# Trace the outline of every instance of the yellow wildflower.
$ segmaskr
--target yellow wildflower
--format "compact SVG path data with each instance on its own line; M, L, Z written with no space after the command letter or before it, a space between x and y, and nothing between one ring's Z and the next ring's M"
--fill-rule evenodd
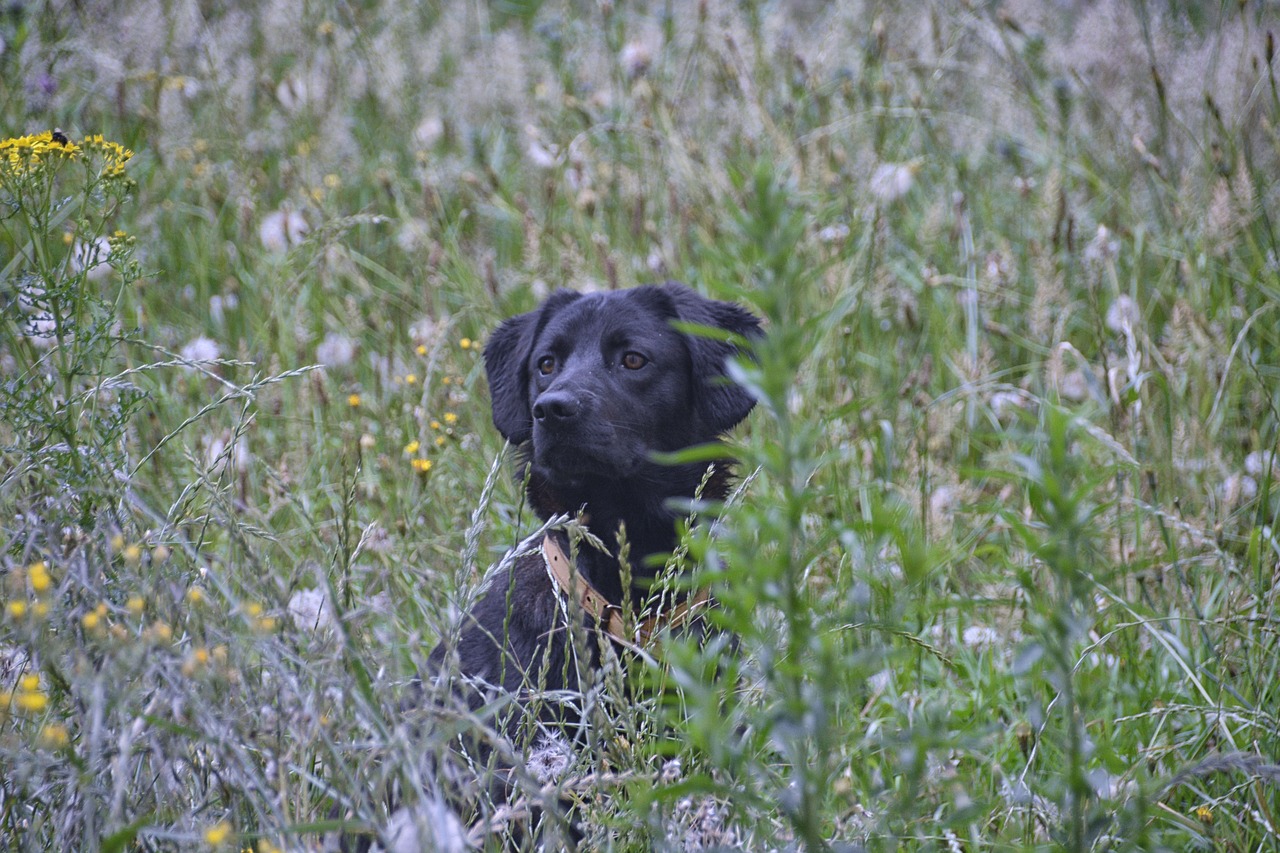
M34 713L37 713L44 710L48 704L48 699L46 695L40 692L22 692L18 694L15 701L17 705L20 709Z
M19 600L15 600L7 603L5 610L7 615L14 619L20 619L27 613L27 604L23 601Z
M437 430L441 429L441 423L437 420L432 420L429 425L432 430Z
M471 338L463 337L459 343L460 347L465 350L470 349L473 345Z
M125 546L125 541L123 535L119 533L113 535L109 543L112 550L119 553Z
M167 546L160 544L153 549L152 556L154 562L163 562L169 558L171 551Z
M411 463L414 471L420 474L424 474L430 471L433 466L431 459L418 458L414 458Z
M48 603L44 601L37 601L32 605L31 610L32 614L37 618L43 618L48 615L50 608Z
M1206 825L1212 825L1214 821L1214 814L1211 808L1205 805L1201 805L1195 809L1195 815L1200 821Z
M443 447L447 442L447 437L444 435L439 435L435 438L434 442L437 447Z
M446 412L443 417L445 423L451 426L455 425L458 420L458 414L451 412Z
M29 566L27 570L28 575L33 590L38 593L46 591L49 588L51 581L44 561L37 561Z
M415 374L410 373L405 376L404 380L406 384L411 385L416 384L417 378Z
M205 600L206 596L204 590L199 586L192 586L188 591L186 595L189 602L194 605L199 605Z
M123 548L122 555L126 563L133 565L140 561L142 552L140 547L136 544L131 544Z
M34 692L39 690L40 684L39 676L33 673L29 673L21 677L19 684L20 689L27 692Z
M407 444L404 449L404 453L407 455L415 454L420 448L420 441L414 440Z
M81 619L84 628L90 631L96 630L101 623L102 617L97 613L92 611L83 615Z
M416 348L416 352L419 356L423 356L427 354L427 349L425 345L419 344Z
M353 393L347 397L348 405L353 408L359 407L361 404L361 398L359 394Z
M168 643L172 638L172 629L168 624L161 620L157 619L147 630L144 635L158 643Z
M209 827L204 832L203 836L205 843L211 846L220 846L230 839L232 832L232 828L229 822L225 821L221 821Z
M66 746L69 742L69 734L67 728L63 725L57 723L45 725L40 732L40 740L41 744L49 748L58 749Z

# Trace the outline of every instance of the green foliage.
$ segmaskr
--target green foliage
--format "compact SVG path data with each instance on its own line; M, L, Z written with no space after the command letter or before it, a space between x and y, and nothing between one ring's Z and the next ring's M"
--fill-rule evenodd
M1277 437L1280 432L1280 266L1277 59L1264 5L1069 3L1049 15L1010 6L538 2L145 4L128 0L109 17L75 4L13 4L0 13L0 116L15 135L0 146L0 847L11 850L312 849L331 830L415 828L421 849L563 844L569 817L583 824L585 849L1272 850L1280 817ZM494 731L510 700L470 713L443 686L411 682L494 564L537 529L489 416L480 355L487 330L559 287L618 287L671 277L761 314L769 334L730 369L760 403L730 441L742 485L722 507L695 500L679 562L716 595L710 642L674 636L608 664L573 702L592 724L586 732L525 731L511 744ZM511 800L494 804L484 778L513 765ZM462 745L493 745L487 768Z

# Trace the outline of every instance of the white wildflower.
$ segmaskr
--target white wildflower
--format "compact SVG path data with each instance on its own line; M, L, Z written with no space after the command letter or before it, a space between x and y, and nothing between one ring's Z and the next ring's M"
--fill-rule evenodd
M74 272L86 272L86 278L90 281L100 281L111 275L112 267L106 262L111 250L109 240L103 236L88 242L76 240L73 246L70 262Z
M913 186L915 174L919 166L914 163L887 163L879 166L873 172L868 185L869 190L879 201L887 203L894 201L906 195Z
M1105 321L1106 327L1115 334L1122 334L1127 326L1130 330L1136 327L1140 318L1140 314L1137 304L1130 296L1122 294L1113 301L1107 311Z
M296 628L301 631L312 632L331 631L335 625L333 610L324 591L317 589L313 590L299 590L293 594L288 603L288 612Z
M316 361L328 368L343 367L351 362L354 355L355 346L353 341L345 335L330 332L316 348Z
M273 253L282 253L302 243L311 228L300 212L285 208L270 213L265 216L259 226L259 236L264 248Z
M213 340L203 336L198 336L183 347L180 352L181 357L187 361L197 363L216 361L220 356L220 346Z

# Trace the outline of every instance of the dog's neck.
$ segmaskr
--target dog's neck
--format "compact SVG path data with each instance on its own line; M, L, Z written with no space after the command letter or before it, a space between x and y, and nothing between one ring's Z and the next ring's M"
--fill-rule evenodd
M691 499L696 496L713 501L723 500L728 494L732 477L729 465L720 462L708 476L705 467L700 465L667 467L663 469L670 485L661 495L652 495L652 480L646 480L643 485L626 480L584 478L569 484L552 484L536 472L530 472L527 489L531 506L544 520L559 514L581 514L589 531L603 542L609 553L585 545L578 551L578 569L591 584L616 605L624 600L619 552L619 531L624 530L631 576L642 582L633 584L632 599L638 606L647 597L648 581L654 577L677 545L676 521L682 514L668 505L672 499ZM650 495L655 504L637 504L637 495Z

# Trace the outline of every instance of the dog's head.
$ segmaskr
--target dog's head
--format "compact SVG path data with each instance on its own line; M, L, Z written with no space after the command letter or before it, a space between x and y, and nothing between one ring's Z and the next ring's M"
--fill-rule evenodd
M506 320L492 335L484 352L495 426L514 445L529 442L534 471L554 486L587 478L613 480L629 479L651 464L654 452L673 451L711 441L741 421L755 404L752 395L725 377L725 363L737 350L728 342L681 332L672 324L679 321L716 328L748 338L761 334L758 318L734 304L707 299L681 284L670 283L588 295L559 290L534 311Z

